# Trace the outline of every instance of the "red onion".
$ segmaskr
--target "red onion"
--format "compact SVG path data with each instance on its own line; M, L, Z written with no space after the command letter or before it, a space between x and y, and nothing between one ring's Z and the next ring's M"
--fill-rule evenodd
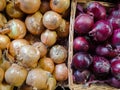
M92 31L89 32L89 34L91 37L92 35L95 41L104 41L108 39L112 34L112 29L108 22L104 20L99 20L101 21L97 21L94 26L92 30Z
M88 33L91 29L94 23L93 18L93 17L87 14L81 14L76 17L74 25L75 31L79 33L80 34L84 34Z

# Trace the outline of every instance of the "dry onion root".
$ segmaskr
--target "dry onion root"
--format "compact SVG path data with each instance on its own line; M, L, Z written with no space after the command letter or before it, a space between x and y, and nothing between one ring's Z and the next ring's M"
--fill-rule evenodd
M0 83L2 83L4 76L4 71L1 67L0 69ZM0 88L0 90L1 90L1 89Z
M7 23L7 19L6 18L1 12L0 15L0 28L1 28Z
M19 87L20 86L23 84L27 76L27 71L24 67L20 66L17 64L12 64L12 66L10 68L9 67L5 73L5 81L11 85Z

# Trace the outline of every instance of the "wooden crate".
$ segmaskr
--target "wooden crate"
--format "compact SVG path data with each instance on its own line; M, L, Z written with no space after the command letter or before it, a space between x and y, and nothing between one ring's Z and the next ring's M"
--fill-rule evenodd
M82 5L90 1L93 1L91 0L72 0L71 5L71 11L70 24L70 28L69 43L69 53L68 62L69 76L69 88L72 90L120 90L120 89L117 89L113 87L103 84L93 84L89 87L84 87L84 85L79 84L75 84L73 83L72 72L71 66L73 55L73 46L74 32L74 23L76 11L76 7L77 3L80 3ZM113 7L113 4L112 3L104 2L99 2L104 5L104 6L110 8L108 7Z

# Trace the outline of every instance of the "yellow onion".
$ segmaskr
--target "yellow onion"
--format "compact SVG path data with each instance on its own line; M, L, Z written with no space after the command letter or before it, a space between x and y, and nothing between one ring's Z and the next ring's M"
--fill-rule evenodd
M41 35L41 42L48 46L51 46L55 44L57 40L57 35L56 31L52 31L47 29L47 30L44 31Z
M62 19L61 15L53 11L47 11L43 16L43 23L46 28L52 30L54 30L59 27L62 21Z
M42 22L42 17L43 17L41 13L39 12L37 12L32 15L27 16L25 20L25 23L27 28L29 32L35 35L37 35L41 34L44 29L45 29Z
M50 73L39 68L34 68L36 69L31 69L33 70L29 71L26 81L26 84L36 88L39 89L46 89L47 88L47 84L48 78Z
M6 17L2 14L0 12L0 28L2 28L7 22L7 21Z
M37 65L38 61L40 57L40 53L38 49L37 49L31 45L23 45L25 46L21 47L17 56L17 62L23 63L21 64L24 66L30 68L35 68Z
M0 69L0 83L2 83L4 76L4 71L1 67Z
M54 66L55 68L54 63L52 59L47 57L42 57L44 58L41 58L38 64L38 68L39 67L43 69L52 73L53 73L54 68Z
M25 45L29 45L29 42L27 40L23 39L16 39L12 41L9 46L9 52L12 56L16 56L18 53L20 48Z
M6 6L6 0L0 0L0 11L3 11Z
M14 86L4 83L1 83L0 86L0 90L14 90Z
M37 42L33 43L33 46L39 50L40 52L40 58L44 57L45 55L46 57L47 51L47 47L41 42Z
M0 49L3 49L1 50L6 49L10 42L10 38L6 35L4 35L0 34Z
M20 66L17 64L11 64L13 65L9 68L7 70L5 73L5 81L11 85L16 86L21 86L24 82L27 76L27 71L24 67Z
M2 59L2 50L0 48L0 62Z

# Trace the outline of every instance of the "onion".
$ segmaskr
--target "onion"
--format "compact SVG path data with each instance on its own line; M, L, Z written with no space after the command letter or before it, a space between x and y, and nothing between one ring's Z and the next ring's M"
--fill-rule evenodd
M27 40L23 39L16 39L12 41L9 46L9 52L12 56L16 57L14 56L18 55L19 50L22 46L29 45L29 42Z
M38 67L42 68L42 69L47 71L51 73L53 73L54 68L54 66L55 68L54 63L52 59L47 57L43 57L43 59L42 57L38 63Z
M60 26L56 29L57 33L58 36L62 38L65 37L67 37L69 34L69 25L71 24L64 19L62 19L62 22Z
M14 90L14 86L4 83L1 83L0 86L0 90Z
M111 27L107 21L105 20L100 20L96 22L93 28L89 33L89 35L93 37L95 39L93 40L100 41L104 41L108 39L112 34L112 32L113 32Z
M74 25L75 31L76 32L80 34L86 34L91 30L94 23L93 18L93 17L87 14L81 14L76 17Z
M62 19L61 15L53 11L47 11L43 16L43 23L46 28L52 30L54 30L59 27L62 21Z
M40 57L40 53L38 49L37 49L31 45L26 45L22 47L21 47L19 51L19 54L17 56L17 61L22 63L23 66L30 68L34 68L38 65L37 64Z
M0 83L2 83L4 76L4 71L1 67L0 69Z
M46 57L47 51L47 47L41 42L37 42L33 43L33 46L37 48L40 52L40 58L44 57L45 55Z
M56 31L51 31L47 29L48 30L46 30L42 33L40 39L41 37L41 42L48 46L51 46L55 44L57 40L57 35Z
M1 50L6 49L10 42L10 38L6 35L4 35L0 34L0 49L3 49Z
M24 82L27 76L27 70L23 67L16 64L12 64L12 66L8 69L7 70L5 73L5 78L6 82L10 84L10 85L17 86L21 86Z
M7 21L6 17L2 14L0 12L0 28L4 27L4 26L7 22Z
M24 13L19 9L15 7L13 2L11 2L7 4L6 8L6 12L8 15L9 16L12 18L22 18L24 15Z
M70 0L50 0L50 6L52 10L59 13L63 13L69 8L70 4Z
M86 38L82 37L76 37L73 42L73 49L76 51L80 51L83 52L81 51L85 52L88 51L89 47L89 44Z
M106 17L106 10L104 6L98 2L94 2L96 1L87 3L87 12L89 12L93 13L95 20L99 20L107 18Z
M27 0L22 1L24 0L15 0L15 5L19 7L24 13L30 14L34 13L38 10L39 10L41 4L41 0L33 0L35 1Z
M49 54L51 59L53 59L53 61L57 64L59 64L65 62L67 59L67 50L61 45L56 45L54 46L50 49L50 50Z
M0 62L2 59L2 50L0 48Z
M41 2L40 8L40 12L43 14L48 11L50 10L50 5L49 0L41 0L42 4Z
M39 12L37 12L32 15L27 16L25 20L25 23L27 28L29 32L35 35L40 35L45 28L44 27L42 21L42 14Z
M81 71L81 70L85 70L85 69L89 68L89 67L92 63L92 59L90 55L87 53L81 52L76 53L73 57L72 64L72 66L76 69L77 69Z
M64 64L66 63L60 63L62 64L57 64L55 67L55 69L53 75L54 75L56 80L59 81L64 81L68 79L68 69L66 65Z
M34 68L36 69L32 69L31 71L29 71L26 81L26 84L36 88L39 89L46 89L47 87L47 81L49 77L50 73L39 68Z
M0 11L3 11L6 6L6 0L0 0Z

